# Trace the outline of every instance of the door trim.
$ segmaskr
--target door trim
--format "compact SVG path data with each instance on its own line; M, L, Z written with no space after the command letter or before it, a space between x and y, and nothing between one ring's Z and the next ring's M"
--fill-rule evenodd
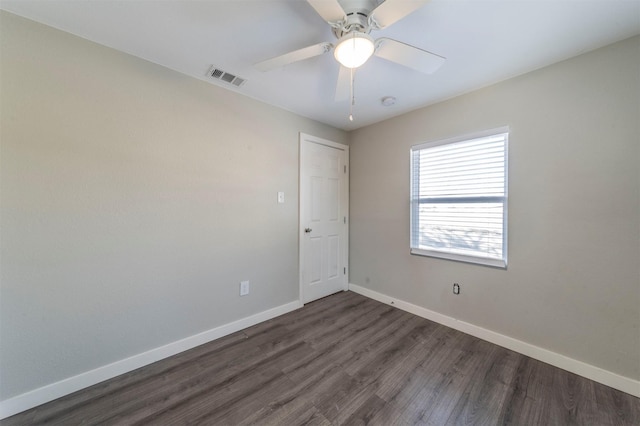
M344 215L346 218L346 223L343 229L344 246L345 248L343 255L343 264L346 269L346 273L343 276L342 290L347 292L349 280L349 265L348 261L349 251L349 224L350 220L349 211L349 177L350 173L349 152L349 146L344 144L338 143L300 132L299 135L299 167L298 186L299 190L298 195L298 234L299 280L299 301L304 304L304 241L305 235L302 222L302 213L303 187L302 183L303 167L303 154L305 150L305 144L313 143L338 149L343 151L345 155L345 161L346 171L341 203L343 203L344 209Z

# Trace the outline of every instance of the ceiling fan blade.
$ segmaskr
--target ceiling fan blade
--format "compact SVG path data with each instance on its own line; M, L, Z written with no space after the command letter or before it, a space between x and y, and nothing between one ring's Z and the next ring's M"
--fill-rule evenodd
M290 52L283 55L260 62L254 65L255 68L263 72L286 66L291 63L307 59L313 57L321 55L331 50L333 46L330 42L321 43Z
M429 0L386 0L372 11L371 15L380 30L389 26L420 8L424 6Z
M346 15L342 7L337 0L307 0L308 2L316 11L323 19L329 23L335 23L342 20Z
M374 55L426 74L430 74L434 72L447 60L443 57L404 43L394 40L386 38L381 38L376 41L376 50Z
M334 100L337 102L341 101L348 100L350 96L351 70L348 67L340 66L336 87L335 95Z

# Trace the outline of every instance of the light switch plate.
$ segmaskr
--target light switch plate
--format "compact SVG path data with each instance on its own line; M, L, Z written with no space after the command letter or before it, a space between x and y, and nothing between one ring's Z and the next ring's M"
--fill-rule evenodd
M248 280L246 281L241 281L240 284L240 296L243 296L248 295L250 290L249 282Z
M281 204L285 202L284 195L285 197L284 192L279 192L277 193L277 197L278 203L280 203Z

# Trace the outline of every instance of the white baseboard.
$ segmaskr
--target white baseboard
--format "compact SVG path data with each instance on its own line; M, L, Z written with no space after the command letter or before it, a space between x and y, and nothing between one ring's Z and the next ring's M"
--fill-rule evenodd
M82 389L182 352L200 345L287 313L302 307L304 305L299 301L294 301L206 331L168 344L66 379L33 390L0 402L0 420Z
M640 398L640 381L631 379L548 350L501 334L430 310L354 284L349 284L349 290L383 303L391 305L408 312L495 344L581 376Z

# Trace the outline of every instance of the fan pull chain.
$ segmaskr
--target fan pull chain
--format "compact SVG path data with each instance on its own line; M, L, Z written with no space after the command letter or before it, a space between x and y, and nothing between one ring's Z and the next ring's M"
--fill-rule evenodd
M354 88L354 67L350 68L350 112L349 119L352 123L353 119L353 107L355 103ZM356 47L355 42L356 44L355 37L355 33L354 31L352 41L353 39L353 50L354 52Z
M353 107L355 103L354 88L354 68L350 68L350 109L349 121L353 121Z

